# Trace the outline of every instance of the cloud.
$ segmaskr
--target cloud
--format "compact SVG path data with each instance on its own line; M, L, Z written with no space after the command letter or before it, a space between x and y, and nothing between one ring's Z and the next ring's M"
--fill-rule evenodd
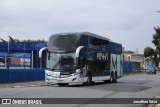
M66 28L71 29L75 27L83 29L90 28L91 26L96 28L95 29L101 27L109 29L127 29L132 27L135 22L134 20L138 18L134 16L138 16L136 12L132 9L130 8L110 6L111 5L106 3L102 4L96 1L93 4L90 0L90 2L86 2L78 0L80 2L76 2L73 0L68 0L68 2L64 3L60 0L60 2L48 0L44 1L34 0L36 1L26 1L24 2L19 0L15 0L18 2L6 3L5 8L2 13L3 14L0 18L3 22L2 24L7 25L5 26L27 27L30 25L34 25L31 27L38 27L36 26L43 27L49 27L49 29L55 29L59 30L61 28L62 30Z
M133 49L133 47L137 48L138 46L133 46L133 42L134 38L143 38L142 36L146 35L146 42L150 42L151 36L153 32L153 27L157 20L158 23L158 18L153 18L158 16L151 14L158 10L160 2L159 0L148 1L144 0L138 1L140 0L64 0L22 0L0 0L0 33L5 39L7 35L12 35L18 38L22 39L27 38L25 39L31 38L35 39L40 38L38 39L45 38L47 41L49 36L54 33L65 32L88 31L99 34L106 35L110 35L109 37L113 40L119 41L124 44L127 49ZM132 40L125 40L129 35ZM140 50L144 50L142 49L146 47L143 45ZM139 41L139 45L142 43ZM20 35L24 35L23 37Z

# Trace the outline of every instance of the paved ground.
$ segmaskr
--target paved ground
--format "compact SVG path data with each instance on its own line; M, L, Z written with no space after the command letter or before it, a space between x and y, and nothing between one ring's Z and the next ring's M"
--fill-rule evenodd
M118 83L111 84L109 83L105 84L102 82L95 83L93 86L89 86L75 85L64 87L60 87L56 85L46 85L44 81L40 81L35 84L32 84L36 82L33 82L29 83L31 84L25 83L26 84L30 86L28 87L26 86L20 87L20 84L19 84L13 88L7 87L9 88L0 88L0 97L3 98L152 98L156 97L160 98L159 96L160 94L160 73L156 74L157 75L151 74L149 75L145 74L133 75L124 77L118 80ZM49 104L45 105L35 105L33 106L36 107L45 107L43 106L52 107L63 107L61 106L68 107L96 107L100 106L105 107L140 107L147 106L149 105L139 104L89 104L54 104L52 105ZM33 105L0 105L0 107L11 107L9 106L17 107L21 106L28 107L32 107ZM156 105L150 105L151 107ZM42 84L44 85L39 85Z
M10 88L21 87L34 86L43 86L41 85L45 86L43 85L49 85L44 81L32 81L30 82L24 82L10 83L4 83L0 84L0 88Z

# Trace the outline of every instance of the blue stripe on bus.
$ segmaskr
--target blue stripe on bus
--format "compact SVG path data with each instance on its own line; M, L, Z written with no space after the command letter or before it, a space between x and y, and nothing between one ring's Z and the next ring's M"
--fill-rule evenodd
M117 63L117 57L115 63L112 55L112 63L115 70Z

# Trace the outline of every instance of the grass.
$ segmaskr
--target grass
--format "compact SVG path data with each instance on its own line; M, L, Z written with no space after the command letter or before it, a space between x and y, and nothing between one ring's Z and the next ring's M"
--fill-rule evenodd
M131 75L145 73L141 71L133 71L131 72L123 72L123 76L127 76Z

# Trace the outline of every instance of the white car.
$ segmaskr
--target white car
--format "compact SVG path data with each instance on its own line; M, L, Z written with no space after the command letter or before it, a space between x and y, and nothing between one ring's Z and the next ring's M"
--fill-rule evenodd
M0 67L4 67L6 65L2 62L0 62Z

